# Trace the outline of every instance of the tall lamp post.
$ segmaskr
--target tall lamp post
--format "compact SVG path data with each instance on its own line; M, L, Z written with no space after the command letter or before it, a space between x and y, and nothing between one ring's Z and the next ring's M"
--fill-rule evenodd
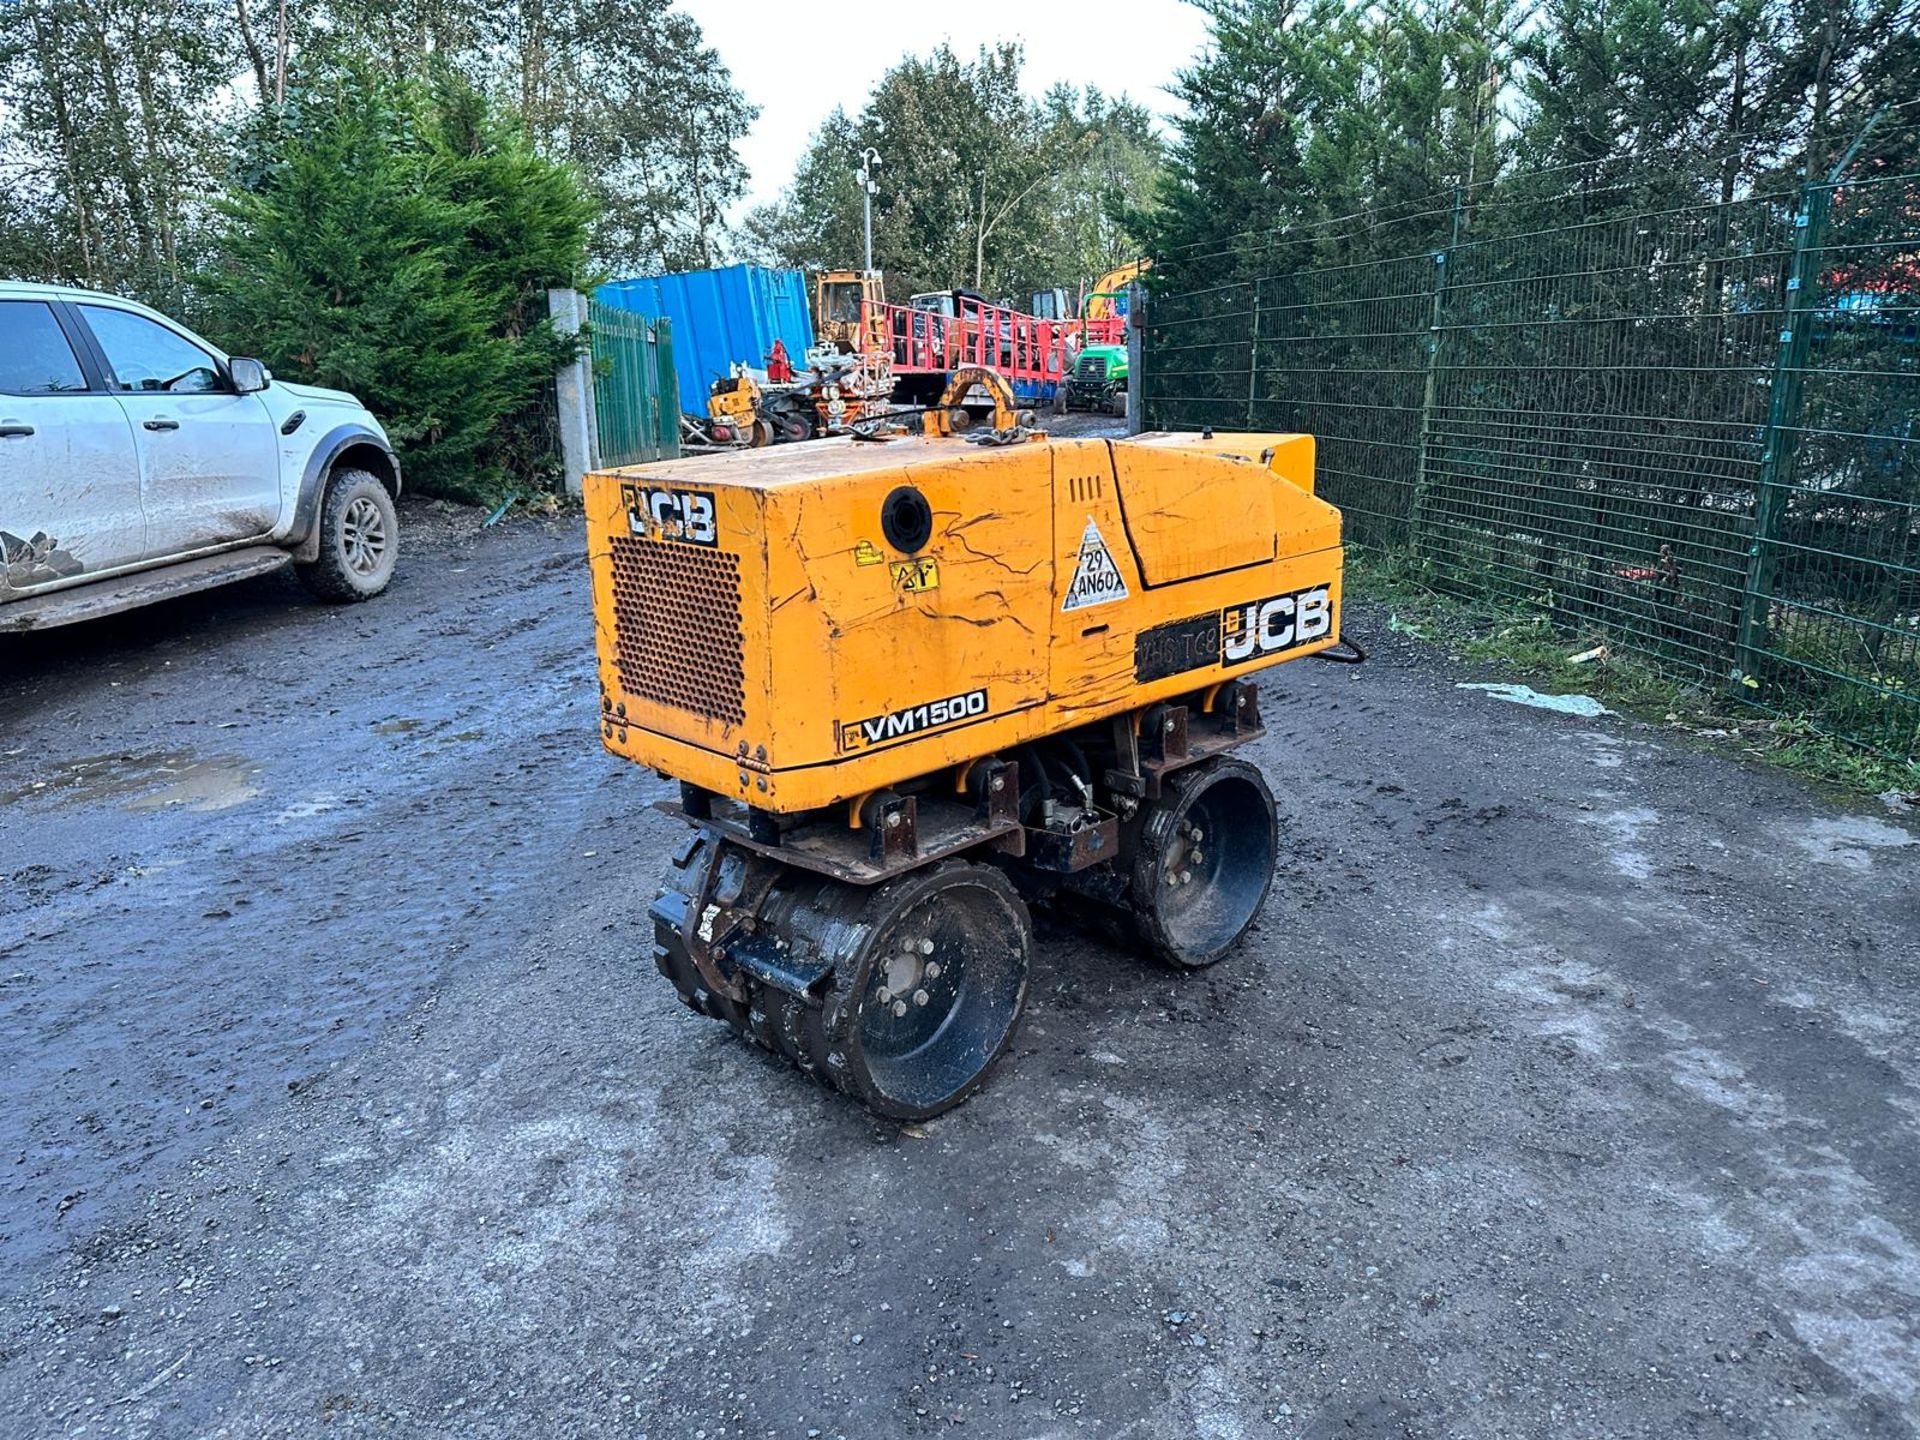
M863 191L863 201L865 244L865 270L870 273L873 269L872 198L877 191L877 186L872 174L881 165L881 159L876 149L869 147L862 154L862 168L856 173Z

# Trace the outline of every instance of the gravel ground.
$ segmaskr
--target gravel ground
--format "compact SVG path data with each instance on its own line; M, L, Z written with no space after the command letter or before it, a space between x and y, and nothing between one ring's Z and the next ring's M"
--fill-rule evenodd
M1920 1433L1920 846L1910 825L1620 719L1568 719L1456 688L1472 675L1357 609L1368 666L1294 665L1267 679L1268 736L1252 749L1283 801L1286 859L1253 942L1210 973L1176 977L1079 935L1043 928L1032 1009L1010 1059L973 1103L921 1129L882 1125L682 1009L648 962L644 910L676 830L646 805L666 787L597 747L587 590L577 518L501 524L412 504L400 577L388 598L353 610L313 607L284 575L0 648L9 683L0 754L0 1413L10 1436L900 1437L1890 1436Z

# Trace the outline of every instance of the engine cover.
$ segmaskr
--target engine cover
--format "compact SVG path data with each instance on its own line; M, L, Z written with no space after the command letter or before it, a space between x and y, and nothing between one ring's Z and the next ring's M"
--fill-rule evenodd
M1338 639L1342 559L1339 512L1312 494L1313 440L1305 435L1176 435L982 445L946 438L820 441L590 473L585 485L605 742L610 750L706 789L776 813L816 809L1169 697L1190 697L1203 708L1213 688L1265 666L1332 646Z

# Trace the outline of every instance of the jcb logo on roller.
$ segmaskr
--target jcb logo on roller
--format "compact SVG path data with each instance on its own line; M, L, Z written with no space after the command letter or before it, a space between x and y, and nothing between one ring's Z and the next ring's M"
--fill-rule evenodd
M622 491L632 533L646 538L711 546L717 545L716 505L712 492L625 484Z
M1222 663L1232 665L1280 652L1324 637L1330 629L1332 616L1329 587L1321 586L1229 608L1221 612Z

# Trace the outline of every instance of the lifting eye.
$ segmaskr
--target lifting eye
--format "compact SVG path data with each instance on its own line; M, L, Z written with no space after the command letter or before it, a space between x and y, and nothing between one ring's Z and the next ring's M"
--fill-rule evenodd
M890 492L883 503L881 514L881 528L887 542L901 552L912 553L924 548L931 535L933 517L929 503L916 487L902 485Z

